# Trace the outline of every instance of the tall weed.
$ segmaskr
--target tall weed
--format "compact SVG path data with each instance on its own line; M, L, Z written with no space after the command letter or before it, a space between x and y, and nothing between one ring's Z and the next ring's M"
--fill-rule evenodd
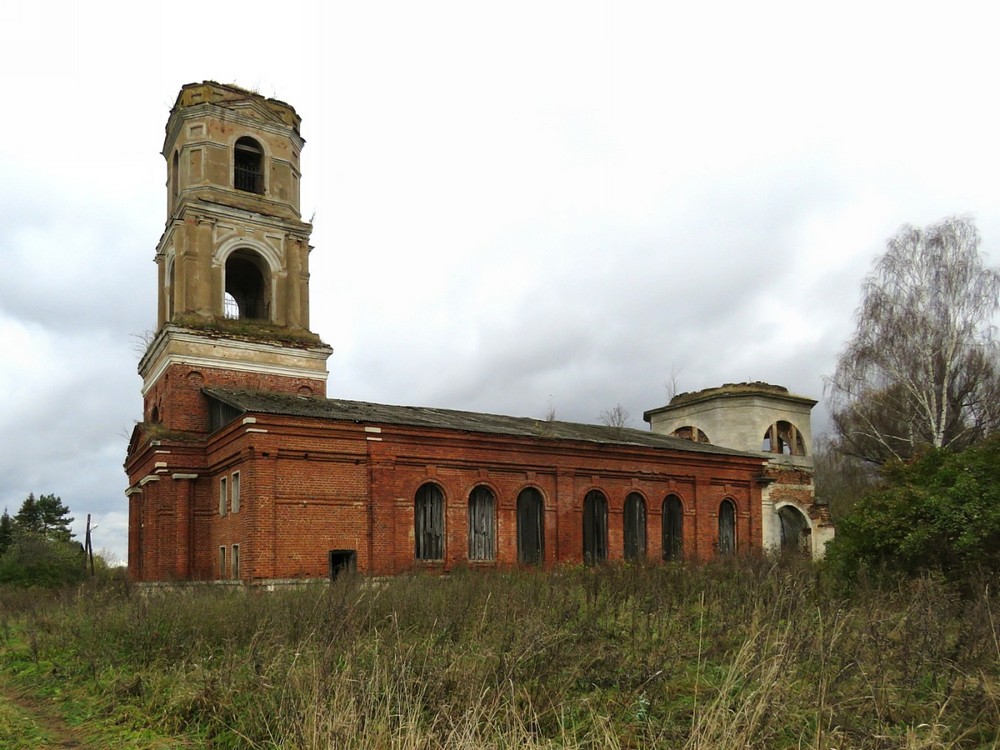
M830 593L819 571L808 563L754 557L703 565L572 567L547 571L458 571L447 577L413 576L374 581L359 577L273 593L204 587L139 595L122 585L27 597L0 589L6 639L3 658L32 658L49 673L90 687L108 718L203 736L213 748L672 748L979 748L1000 746L1000 648L996 586L985 580L972 596L939 579L925 578L892 587L862 586L850 600Z

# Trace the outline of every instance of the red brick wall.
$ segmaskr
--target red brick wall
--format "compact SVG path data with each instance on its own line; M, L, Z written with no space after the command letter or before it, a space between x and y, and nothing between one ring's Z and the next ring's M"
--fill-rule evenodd
M810 509L815 501L815 491L812 472L792 467L786 467L774 464L768 464L766 474L773 482L770 488L769 496L771 501L776 504L782 502L793 502L803 509Z
M208 433L208 403L200 390L207 386L236 389L255 390L321 396L325 396L325 383L322 379L294 378L258 373L175 364L168 367L144 397L144 421L153 423L154 408L159 422L166 430Z
M386 575L416 569L445 570L468 563L468 498L473 488L482 483L494 492L496 512L496 561L474 565L516 565L516 500L523 488L536 487L544 498L545 564L582 562L583 498L590 489L599 489L608 501L608 556L611 562L624 559L623 505L633 491L644 497L647 511L647 560L660 560L662 504L667 495L676 494L684 504L684 555L701 561L717 554L719 504L728 497L737 505L737 544L741 550L761 547L760 513L762 460L621 446L495 436L382 425L380 433L366 432L363 425L257 414L253 421L238 420L210 436L190 441L162 440L131 457L128 470L133 488L146 476L153 476L130 501L130 573L138 580L217 579L219 546L227 548L227 566L233 543L240 546L240 576L244 581L327 576L329 549L354 549L360 571ZM430 480L442 489L446 506L444 559L438 563L414 560L414 498L419 487ZM231 486L234 471L241 472L241 509L219 515L219 477L226 476ZM204 395L188 400L190 411L208 414ZM177 389L180 402L189 396L184 389Z

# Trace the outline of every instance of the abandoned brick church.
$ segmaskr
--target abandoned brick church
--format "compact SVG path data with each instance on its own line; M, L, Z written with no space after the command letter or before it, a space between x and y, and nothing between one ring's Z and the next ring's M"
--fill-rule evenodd
M229 85L208 82L183 86L169 117L163 151L168 170L167 222L155 254L158 278L158 330L139 364L144 406L128 447L129 573L135 581L229 580L257 584L326 577L346 567L377 575L468 566L544 565L622 560L706 559L749 549L791 547L819 556L832 531L825 509L813 501L809 412L815 402L764 383L733 385L675 397L668 406L646 412L649 431L427 408L327 399L327 360L332 351L309 327L310 226L300 216L300 118L291 106Z

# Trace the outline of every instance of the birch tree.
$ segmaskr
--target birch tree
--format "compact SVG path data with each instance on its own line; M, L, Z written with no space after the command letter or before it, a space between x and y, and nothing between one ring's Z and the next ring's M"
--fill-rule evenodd
M912 458L923 445L961 450L1000 426L1000 371L993 322L1000 306L1000 271L986 266L979 250L980 237L972 220L952 217L925 229L905 226L887 242L886 253L878 259L862 286L862 302L856 314L857 326L828 384L833 423L842 451L875 463Z

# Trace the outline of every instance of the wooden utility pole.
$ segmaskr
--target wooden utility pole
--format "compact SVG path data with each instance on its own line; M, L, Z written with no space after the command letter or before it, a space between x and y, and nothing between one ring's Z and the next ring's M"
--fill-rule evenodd
M89 572L92 577L94 574L94 564L91 534L91 514L88 513L87 518L85 538L85 550L84 569L86 573L89 562Z

